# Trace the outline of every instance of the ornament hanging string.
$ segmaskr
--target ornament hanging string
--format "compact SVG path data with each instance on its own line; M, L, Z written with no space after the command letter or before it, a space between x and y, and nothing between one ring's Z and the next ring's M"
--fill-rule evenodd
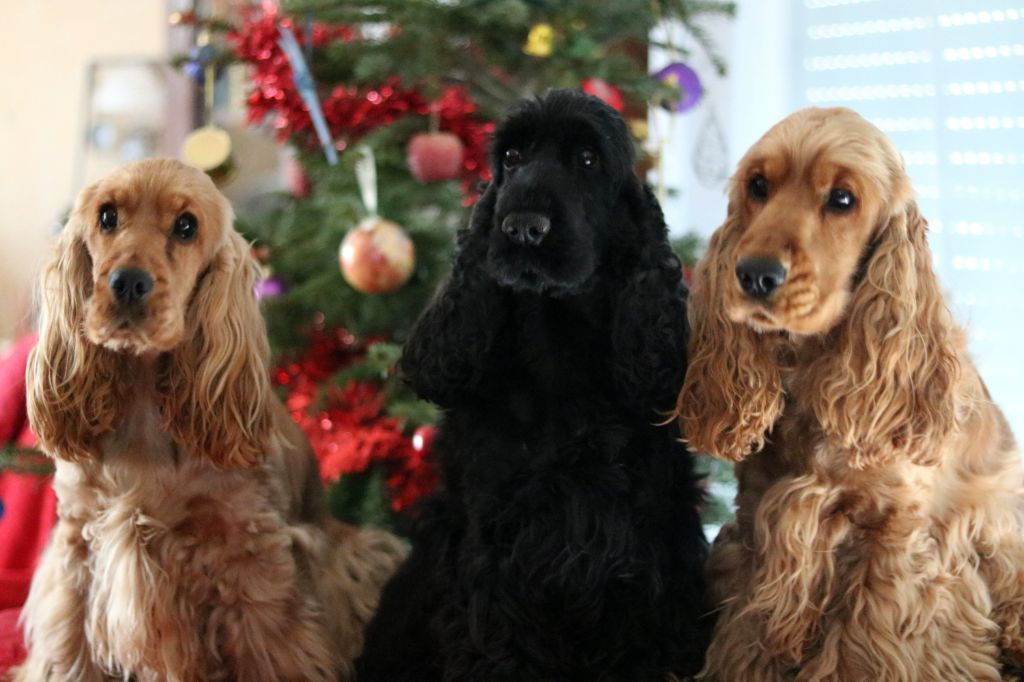
M663 206L668 199L668 189L665 170L665 158L675 132L675 116L671 113L668 118L667 130L664 135L660 136L656 145L657 182L656 191L656 197ZM663 24L668 35L669 53L674 61L678 61L680 57L675 31L675 23L670 21Z
M333 166L337 164L337 153L326 122L323 110L316 91L315 84L299 44L291 30L283 26L278 26L278 31L280 35L279 46L292 67L294 83L310 115L315 130L326 157L328 164Z
M204 116L205 119L204 124L208 126L213 124L213 115L215 103L215 90L216 70L213 62L208 60L204 65L203 74ZM197 45L204 47L208 46L210 42L210 31L204 27L197 38Z
M204 72L204 105L205 121L206 125L212 125L213 113L215 102L215 84L216 73L214 65L212 63L205 65Z
M192 131L184 140L181 151L182 160L204 171L219 185L227 184L234 175L235 167L232 155L232 141L229 133L214 122L216 75L216 65L212 58L212 47L210 43L210 30L203 27L196 40L196 44L200 49L195 60L196 68L201 69L202 78L196 81L202 84L203 98L202 126Z
M366 209L368 217L378 217L377 171L374 152L369 145L360 145L358 149L359 157L355 164L355 172L361 198Z
M415 268L415 246L404 229L397 223L381 218L378 212L378 192L376 163L373 151L368 145L362 144L355 149L359 155L355 164L355 172L360 194L368 215L346 233L339 250L339 260L342 273L349 285L358 291L368 294L383 294L392 292L407 282Z

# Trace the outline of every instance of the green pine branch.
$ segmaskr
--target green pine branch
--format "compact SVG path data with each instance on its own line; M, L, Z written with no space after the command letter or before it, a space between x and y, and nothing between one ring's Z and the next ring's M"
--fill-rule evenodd
M10 444L5 444L0 449L0 471L10 471L16 473L38 475L42 476L52 474L54 469L53 461L40 450L32 448L20 448Z

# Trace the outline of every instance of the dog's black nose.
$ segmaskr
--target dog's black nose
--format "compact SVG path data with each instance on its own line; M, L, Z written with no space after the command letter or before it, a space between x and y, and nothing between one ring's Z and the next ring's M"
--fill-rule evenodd
M787 273L785 266L779 261L769 258L748 258L739 262L736 268L736 274L742 289L748 295L755 298L767 298L779 288L786 279Z
M113 271L108 278L109 285L118 303L124 305L136 303L143 301L153 289L154 282L152 276L143 270L135 268L125 268Z
M548 217L538 213L527 212L509 214L502 222L501 229L511 240L518 244L528 246L537 246L543 241L551 226L551 222Z

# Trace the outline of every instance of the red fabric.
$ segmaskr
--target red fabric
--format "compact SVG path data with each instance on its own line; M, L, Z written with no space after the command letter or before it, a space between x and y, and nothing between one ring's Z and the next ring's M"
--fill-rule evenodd
M0 611L0 674L23 661L26 655L22 634L18 627L19 609L7 609Z
M0 597L0 646L0 673L21 662L25 655L23 637L17 623L20 607L26 598L33 571L56 520L56 501L49 477L7 471L0 473ZM25 393L25 371L29 353L37 340L36 335L27 335L16 342L0 360L0 445L13 444L20 447L31 447L37 441L28 426Z
M18 446L31 446L36 440L29 430L26 411L25 372L30 351L38 340L36 334L29 334L16 341L7 353L0 358L0 445L14 441Z
M32 474L5 471L0 473L0 570L0 609L20 606L25 600L33 571L56 520L56 500L51 485L51 478ZM28 335L17 341L8 353L0 359L0 446L12 443L21 447L31 447L36 443L27 423L25 387L25 371L29 354L37 339L36 335Z
M3 504L3 515L0 519L0 609L21 606L27 596L32 574L41 553L48 541L51 530L56 521L56 499L51 484L51 478L32 474L5 472L0 475L0 500Z

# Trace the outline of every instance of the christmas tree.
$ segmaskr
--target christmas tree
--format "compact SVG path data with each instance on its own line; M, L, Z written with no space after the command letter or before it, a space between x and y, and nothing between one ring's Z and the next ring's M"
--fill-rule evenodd
M239 215L239 226L255 243L254 251L267 270L260 289L278 366L273 376L289 409L310 438L331 489L332 508L342 518L394 526L396 516L436 483L428 451L437 411L404 388L393 372L405 335L449 264L454 234L466 221L481 182L488 181L487 142L495 122L512 101L555 87L583 88L622 111L637 138L641 166L651 164L643 152L647 107L684 108L699 99L699 82L678 46L669 46L682 62L651 75L646 57L653 27L670 20L686 28L720 71L725 67L698 23L707 14L732 15L733 3L698 0L557 1L553 0L304 0L278 4L267 1L229 22L185 15L177 21L214 37L179 60L200 81L233 59L249 65L248 121L267 128L295 150L300 166L292 192L274 198L260 214ZM691 237L678 242L683 261L692 266L699 243ZM723 507L708 505L712 523Z

